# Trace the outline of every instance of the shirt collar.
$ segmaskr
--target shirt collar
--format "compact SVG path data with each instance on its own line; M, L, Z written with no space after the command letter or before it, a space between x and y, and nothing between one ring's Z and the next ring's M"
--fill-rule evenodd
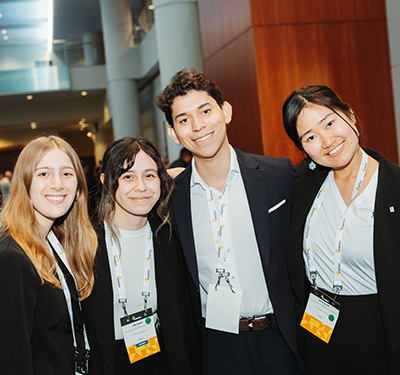
M238 161L236 153L234 149L231 145L229 145L230 149L231 156L230 159L230 165L227 180L227 182L230 182L233 178L235 174L240 174L240 170ZM192 158L191 165L192 163L192 172L191 176L190 185L191 188L198 184L205 192L207 184L205 183L200 175L197 170L196 165L195 158Z

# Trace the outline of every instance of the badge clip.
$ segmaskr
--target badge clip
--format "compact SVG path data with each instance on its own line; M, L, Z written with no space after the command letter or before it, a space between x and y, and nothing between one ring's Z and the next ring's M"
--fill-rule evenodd
M121 303L124 313L125 317L129 316L128 315L125 303L127 302L127 299L125 298L123 299L119 299L118 302Z
M223 269L217 268L216 271L218 273L218 277L217 282L215 286L215 290L217 290L221 279L223 276L228 285L233 294L234 292L235 294L235 289L234 291L233 286L230 282L229 278L230 274L229 272L225 272L225 269Z

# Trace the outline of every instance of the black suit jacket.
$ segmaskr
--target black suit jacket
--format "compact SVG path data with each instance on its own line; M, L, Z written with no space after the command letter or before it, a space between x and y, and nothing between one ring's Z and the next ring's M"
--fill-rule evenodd
M171 374L179 375L186 374L191 374L191 371L185 338L185 331L186 325L183 294L184 286L184 266L180 243L174 234L170 237L169 225L164 225L156 235L156 231L161 221L155 214L149 214L149 220L153 233L156 282L158 307L157 312L160 324L165 353ZM90 372L96 375L113 375L115 362L115 337L114 332L113 293L111 275L106 246L104 228L97 226L96 231L98 235L98 249L95 262L95 283L93 291L89 298L83 303L83 307L91 349L90 366Z
M297 178L294 173L292 164L289 159L247 154L235 149L249 204L266 282L279 329L293 353L297 353L295 333L294 306L294 300L290 286L286 263L286 250L292 207L295 197L297 185ZM197 341L191 343L192 361L199 364L202 358L196 358L195 353L201 353L201 328L202 322L197 259L192 226L190 192L190 182L192 170L191 165L175 178L175 188L171 203L173 215L173 226L182 244L188 271L188 283L190 303L193 319L189 321L189 332L196 335ZM267 211L285 199L286 203L270 213Z
M1 302L0 313L0 373L10 375L30 375L75 375L74 369L75 357L70 319L63 291L42 282L34 266L20 246L10 236L4 236L0 241L0 298Z
M400 245L400 168L373 150L364 149L367 153L379 162L378 184L377 188L374 215L374 260L379 302L382 314L388 353L388 363L390 367L390 374L400 374ZM300 327L300 323L310 291L310 284L306 275L303 257L303 238L305 221L315 198L330 169L319 166L312 172L308 167L309 160L305 160L295 168L299 175L299 185L298 196L293 213L293 217L288 249L288 264L291 283L295 293L296 307L296 321L298 332L300 355L304 357L304 350L305 330ZM394 207L394 212L389 208Z

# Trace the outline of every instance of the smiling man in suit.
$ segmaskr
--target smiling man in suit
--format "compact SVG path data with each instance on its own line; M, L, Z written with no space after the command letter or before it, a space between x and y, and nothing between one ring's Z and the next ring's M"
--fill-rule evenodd
M203 74L191 69L184 69L173 76L170 83L157 98L157 106L164 112L168 125L168 132L172 139L192 152L193 158L191 165L175 179L175 190L171 201L174 229L181 240L188 270L188 284L190 301L199 350L202 354L203 374L283 374L288 375L300 373L296 365L297 350L295 336L294 303L286 266L286 247L292 207L298 182L289 159L248 154L229 146L226 128L232 117L232 106L224 100L218 87Z

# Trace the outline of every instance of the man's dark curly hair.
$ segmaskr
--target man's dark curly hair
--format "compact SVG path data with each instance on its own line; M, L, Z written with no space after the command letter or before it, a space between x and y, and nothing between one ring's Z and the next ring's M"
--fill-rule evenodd
M156 104L158 108L164 112L167 121L170 126L174 127L172 116L172 111L171 107L176 97L188 95L192 90L200 91L204 91L214 99L221 108L224 102L221 91L214 82L203 74L191 68L186 68L176 73L172 78L170 82L162 92L156 98Z

